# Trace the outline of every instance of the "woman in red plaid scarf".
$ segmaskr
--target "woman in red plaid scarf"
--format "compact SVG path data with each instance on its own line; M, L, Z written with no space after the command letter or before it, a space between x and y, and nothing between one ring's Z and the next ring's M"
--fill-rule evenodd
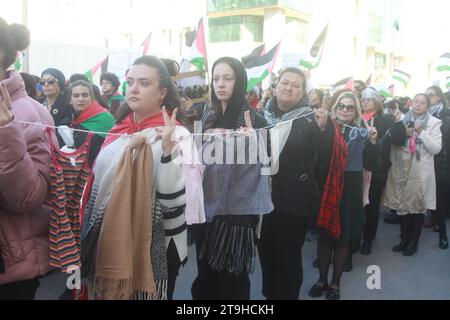
M333 97L331 101L336 101L331 107L331 112L339 125L342 135L348 146L348 153L343 180L343 188L338 217L339 223L338 233L332 234L327 230L321 229L319 233L318 246L319 268L320 277L318 281L309 291L310 297L320 297L326 291L326 298L330 300L336 300L340 298L339 288L341 276L346 262L351 254L351 243L360 241L363 227L363 169L371 171L376 167L379 154L379 145L377 141L377 131L375 127L371 128L364 124L361 115L361 109L359 99L350 91L336 93L337 97ZM334 264L333 277L329 286L327 278L331 253L334 248Z

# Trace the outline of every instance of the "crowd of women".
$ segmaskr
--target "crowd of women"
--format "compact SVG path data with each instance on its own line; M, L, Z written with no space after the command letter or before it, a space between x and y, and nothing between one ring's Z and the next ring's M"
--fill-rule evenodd
M354 90L339 90L329 99L319 90L307 91L307 78L297 67L281 70L271 95L251 107L246 98L247 77L242 62L230 57L219 58L212 66L209 102L200 114L183 107L177 88L171 77L175 75L170 61L148 56L138 58L128 72L125 102L118 108L116 98L120 83L113 74L102 75L102 93L82 75L73 75L68 82L61 71L51 68L44 70L39 80L43 95L42 104L29 96L37 91L26 87L22 75L8 69L14 62L17 51L26 49L30 42L29 30L19 24L10 25L0 20L0 299L33 299L42 276L69 261L80 265L85 299L172 299L178 271L188 258L188 224L195 240L198 274L192 286L193 299L250 299L250 278L258 255L261 265L263 295L268 299L298 299L303 279L302 250L307 230L312 227L318 235L317 249L318 279L308 293L312 297L326 296L330 300L339 299L342 275L356 251L369 255L376 235L381 204L395 211L400 217L400 242L391 249L409 257L417 252L425 214L431 210L439 223L439 248L448 249L445 226L450 188L450 158L447 154L450 141L450 114L448 100L439 87L433 86L413 98L409 109L394 100L384 104L378 91L359 83ZM242 139L245 151L250 151L248 140L256 136L277 169L266 175L260 174L263 164L201 163L197 154L207 152L209 144L222 144L230 157L235 158L236 149L228 147L229 139ZM68 216L67 224L79 225L79 230L71 230L74 242L70 246L58 219L58 212ZM201 119L205 138L201 145L191 142L192 120ZM331 260L334 264L331 281L327 281ZM268 139L259 139L263 130L269 131ZM63 172L77 176L73 184Z

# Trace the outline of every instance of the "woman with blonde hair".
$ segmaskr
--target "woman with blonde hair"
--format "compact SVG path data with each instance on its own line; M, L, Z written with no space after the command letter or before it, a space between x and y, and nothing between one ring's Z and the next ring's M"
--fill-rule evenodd
M363 224L363 169L372 170L379 152L379 148L377 144L377 128L365 129L361 116L361 109L359 100L351 91L339 92L336 101L331 107L331 113L341 127L341 132L348 146L348 155L344 178L343 194L340 204L339 218L341 231L336 239L319 227L318 251L320 279L309 291L310 297L319 297L328 290L326 297L330 300L336 300L340 298L340 280L345 265L351 254L351 244L355 241L360 241ZM334 248L334 267L332 280L329 286L327 278L331 253Z

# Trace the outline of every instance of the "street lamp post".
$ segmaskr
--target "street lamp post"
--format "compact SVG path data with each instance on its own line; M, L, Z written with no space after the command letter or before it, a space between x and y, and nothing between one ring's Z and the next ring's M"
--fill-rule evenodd
M28 0L22 0L22 23L24 26L28 26ZM28 73L29 71L29 61L30 63L29 56L29 49L27 49L26 48L25 53L23 60L23 65L22 69L23 71Z

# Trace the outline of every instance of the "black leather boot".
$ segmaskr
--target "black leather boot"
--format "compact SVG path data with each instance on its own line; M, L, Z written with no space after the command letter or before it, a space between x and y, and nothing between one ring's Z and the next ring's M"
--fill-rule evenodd
M402 254L405 256L411 256L415 254L417 252L419 239L423 226L424 220L424 216L421 214L412 214L412 224L411 237L411 241L409 245L403 250Z
M404 215L400 216L400 227L401 235L400 233L401 241L398 245L396 245L391 249L395 252L401 252L409 245L410 241L410 232L409 227L410 223L410 219L409 215Z
M418 242L416 241L411 241L407 247L402 251L403 256L410 256L414 255L417 251L418 246Z
M369 241L364 240L362 245L361 247L360 254L363 255L370 255L371 253L371 242Z
M442 249L448 249L448 239L446 235L445 234L441 234L439 238L439 248Z

